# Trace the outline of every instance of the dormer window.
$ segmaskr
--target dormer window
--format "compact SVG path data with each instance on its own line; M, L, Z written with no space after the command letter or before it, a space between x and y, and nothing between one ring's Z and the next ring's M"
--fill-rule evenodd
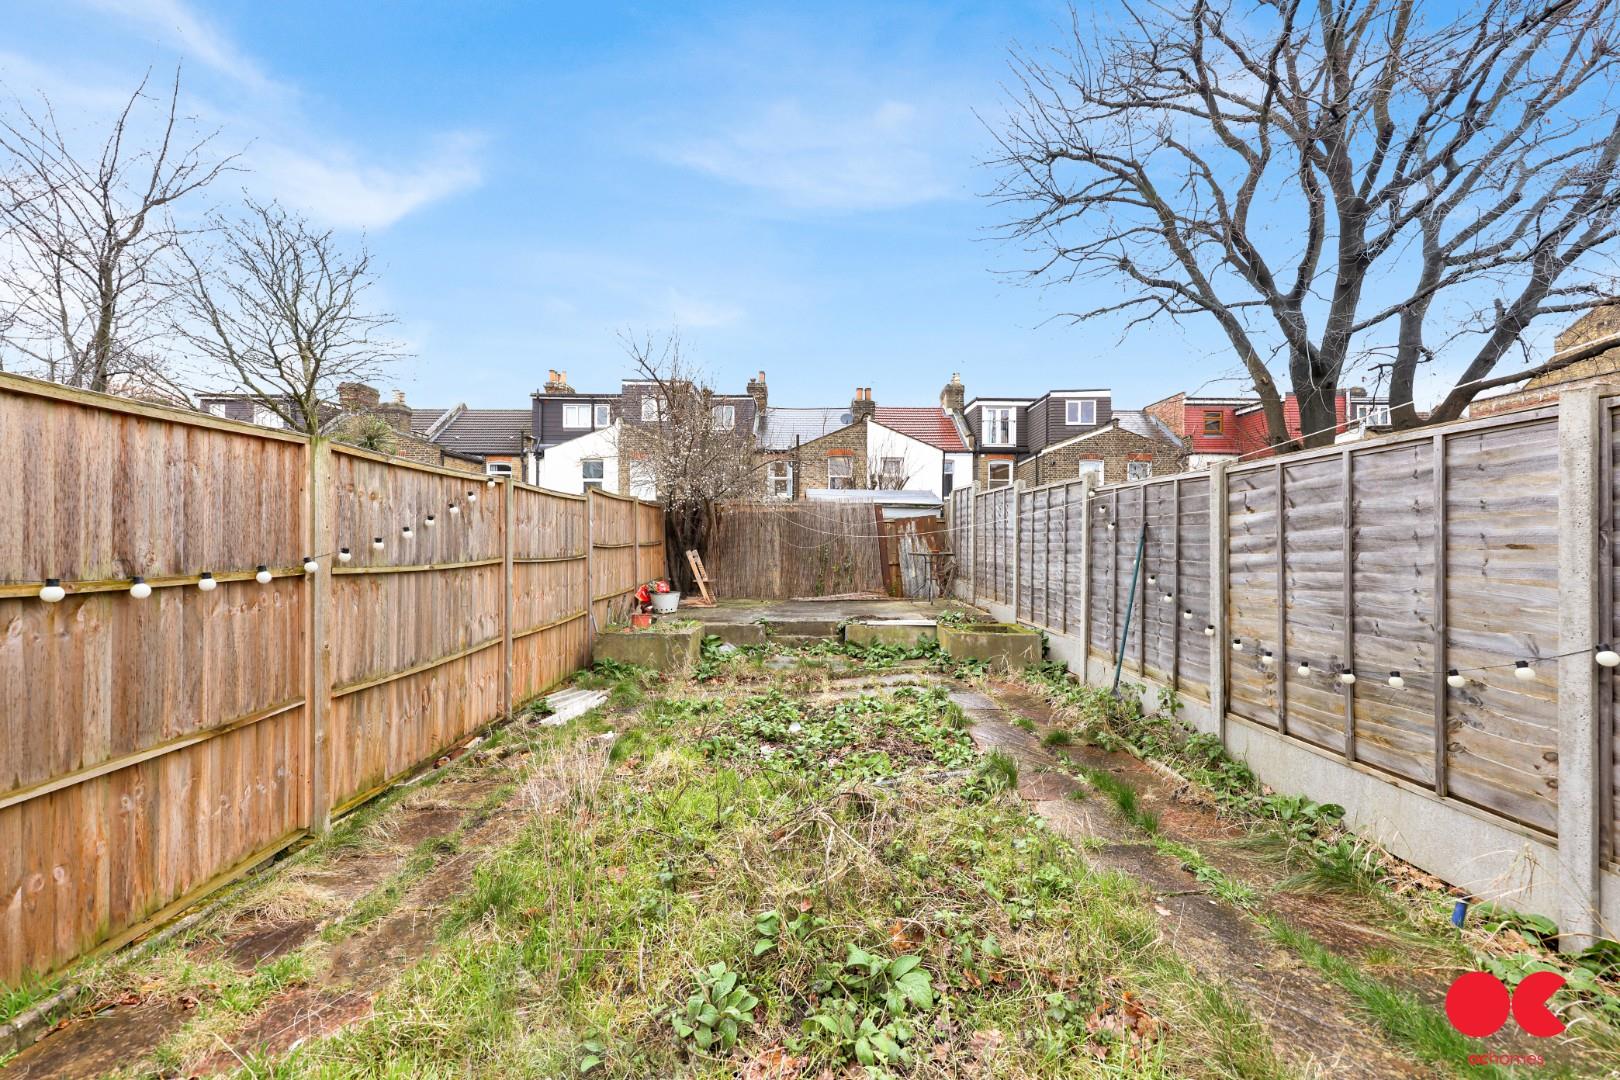
M983 440L986 445L1005 446L1015 445L1016 440L1016 420L1015 409L1011 407L985 407L983 411Z
M661 402L656 397L644 397L641 404L641 420L648 422L654 422L663 419L661 406Z
M1065 421L1068 426L1094 426L1096 422L1096 401L1089 399L1068 399L1066 403L1066 410Z

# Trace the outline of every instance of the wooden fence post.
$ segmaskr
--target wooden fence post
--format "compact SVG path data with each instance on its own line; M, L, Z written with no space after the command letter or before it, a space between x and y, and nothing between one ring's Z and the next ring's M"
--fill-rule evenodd
M1287 506L1285 493L1286 477L1283 463L1279 458L1274 467L1274 482L1276 498L1276 539L1275 544L1277 607L1277 641L1273 657L1272 669L1276 678L1276 706L1279 734L1288 735L1287 704L1287 569L1285 527Z
M1208 696L1216 732L1223 746L1226 742L1228 640L1227 599L1229 564L1227 499L1228 487L1227 462L1215 462L1210 465L1209 499L1209 562L1209 623L1215 628L1210 639Z
M594 651L594 642L598 629L594 612L595 594L594 519L595 498L590 488L586 489L584 507L585 519L586 561L586 581L585 598L587 610L588 641L591 651Z
M305 575L308 597L308 649L305 696L310 732L309 778L311 799L310 830L319 836L329 832L332 801L329 777L328 714L332 688L330 626L332 572L335 554L332 506L331 450L328 440L312 435L307 447L308 471L309 554L321 564L317 572Z
M502 622L502 714L511 714L513 672L512 668L514 589L514 549L515 491L512 479L509 475L500 488L501 496L503 597Z
M1600 529L1601 515L1600 462L1606 444L1603 406L1598 387L1585 387L1560 393L1558 403L1559 475L1559 652L1563 654L1558 661L1558 879L1560 950L1578 951L1592 944L1599 935L1601 804L1602 780L1598 749L1605 743L1599 730L1601 674L1592 652L1600 641Z

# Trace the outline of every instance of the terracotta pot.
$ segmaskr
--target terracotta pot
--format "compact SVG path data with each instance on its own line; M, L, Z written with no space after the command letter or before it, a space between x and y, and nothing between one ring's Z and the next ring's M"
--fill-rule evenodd
M639 612L631 615L631 625L635 628L649 628L652 624L652 614Z

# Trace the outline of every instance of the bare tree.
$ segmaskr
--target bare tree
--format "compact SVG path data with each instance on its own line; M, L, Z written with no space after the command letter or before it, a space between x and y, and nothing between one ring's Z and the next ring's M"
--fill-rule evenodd
M185 255L186 281L175 329L203 359L222 371L288 427L318 436L322 419L322 404L342 381L365 382L405 354L388 335L395 318L368 309L365 295L375 280L371 258L363 246L350 255L330 230L321 231L275 204L248 202L243 220L212 219L219 244L210 261Z
M11 353L13 365L55 381L98 391L117 389L174 397L176 391L159 341L168 326L164 310L174 294L173 259L187 233L173 217L175 208L232 168L233 158L211 154L212 134L195 135L192 123L179 115L179 71L165 99L149 96L145 78L118 113L97 154L81 159L70 145L48 100L33 110L18 100L0 127L0 224L6 232L8 257L0 266L0 363ZM144 110L161 109L154 132L144 133Z
M1119 31L1088 35L1074 15L1067 46L1045 57L1017 56L1011 114L1001 129L997 197L1016 210L1007 230L1041 254L1030 275L1053 283L1096 277L1124 285L1123 294L1072 316L1128 315L1127 328L1164 318L1208 317L1220 326L1263 404L1272 443L1288 441L1280 392L1268 364L1282 357L1310 444L1332 441L1336 393L1353 364L1387 370L1395 425L1415 426L1414 383L1420 365L1443 357L1462 366L1431 419L1454 419L1538 318L1613 301L1614 279L1605 273L1620 209L1620 111L1609 88L1620 60L1616 0L1492 0L1433 19L1416 0L1267 0L1238 12L1225 0L1127 6Z
M653 488L666 513L666 532L676 556L670 560L673 573L684 582L686 575L682 553L689 549L705 551L719 502L757 497L759 463L753 430L731 415L731 423L724 422L724 407L700 370L684 355L679 337L673 333L660 340L621 336L637 374L646 386L646 405L634 406L627 400L619 437L619 452L626 459L633 486Z

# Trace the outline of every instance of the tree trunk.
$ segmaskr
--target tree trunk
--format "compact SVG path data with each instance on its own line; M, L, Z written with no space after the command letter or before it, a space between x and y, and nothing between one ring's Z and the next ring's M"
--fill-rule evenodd
M1336 406L1338 396L1337 387L1318 384L1300 387L1296 392L1300 410L1300 443L1307 448L1331 445L1337 433L1338 416Z

